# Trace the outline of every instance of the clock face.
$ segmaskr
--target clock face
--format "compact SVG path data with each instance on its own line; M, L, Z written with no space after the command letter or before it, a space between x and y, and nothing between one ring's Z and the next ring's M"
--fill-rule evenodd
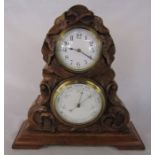
M105 107L105 101L103 93L101 89L96 85L90 81L67 81L61 85L55 90L54 95L52 99L52 110L58 119L62 121L70 124L81 125L85 124L90 123L98 118L103 111Z
M73 28L67 31L63 32L62 32L56 45L56 56L59 62L66 68L72 71L79 72L85 71L89 69L95 65L99 59L101 54L101 49L102 45L100 39L99 39L97 34L94 30L90 29L89 30L84 28Z

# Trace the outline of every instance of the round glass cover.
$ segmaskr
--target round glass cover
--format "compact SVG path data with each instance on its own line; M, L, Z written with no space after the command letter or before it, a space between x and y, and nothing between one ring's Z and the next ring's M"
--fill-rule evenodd
M99 59L101 54L101 45L102 47L101 41L95 31L91 29L79 28L72 28L71 30L65 31L61 33L56 45L56 56L59 62L66 68L72 71L79 72L85 71L89 69L95 65Z
M67 122L71 124L81 125L82 124L86 124L95 120L96 120L101 113L105 107L105 100L104 95L101 89L93 83L89 81L85 82L87 83L78 83L73 82L73 83L68 82L61 85L55 90L54 95L52 101L53 106L52 109L56 115L56 117L62 121Z

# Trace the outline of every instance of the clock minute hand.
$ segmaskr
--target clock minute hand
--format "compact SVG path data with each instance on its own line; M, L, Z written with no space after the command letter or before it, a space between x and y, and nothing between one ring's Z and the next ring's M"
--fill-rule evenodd
M73 50L80 53L84 55L90 59L93 60L93 58L92 57L88 55L80 49L78 48L79 49L72 48L68 48L71 50Z
M81 53L90 59L93 60L93 58L85 53L83 51L79 49L80 54Z

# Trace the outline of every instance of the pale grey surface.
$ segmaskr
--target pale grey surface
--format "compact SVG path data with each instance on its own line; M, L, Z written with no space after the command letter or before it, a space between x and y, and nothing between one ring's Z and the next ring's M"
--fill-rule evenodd
M100 154L109 155L150 155L150 0L144 0L87 0L33 0L29 1L23 0L6 0L5 3L5 155L40 155L44 154L55 155L102 155ZM116 74L116 80L119 86L118 94L124 102L130 113L131 118L139 132L146 146L146 151L119 151L113 148L107 147L46 147L39 150L12 150L11 147L13 141L23 120L25 120L27 116L27 112L32 102L39 93L39 84L42 78L41 73L44 64L41 53L41 47L46 34L53 23L55 18L61 14L71 6L79 3L84 4L97 15L103 18L105 24L110 30L116 46L116 58L113 64Z

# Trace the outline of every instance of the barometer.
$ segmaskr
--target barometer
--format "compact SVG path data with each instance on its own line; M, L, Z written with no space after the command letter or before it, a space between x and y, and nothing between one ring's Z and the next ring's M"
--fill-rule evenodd
M82 126L90 124L94 122L98 119L105 109L105 99L104 94L102 89L93 82L89 80L85 79L69 79L71 80L67 80L58 86L53 92L51 100L51 110L57 119L59 119L62 123L67 124L73 126L77 126L82 127Z

